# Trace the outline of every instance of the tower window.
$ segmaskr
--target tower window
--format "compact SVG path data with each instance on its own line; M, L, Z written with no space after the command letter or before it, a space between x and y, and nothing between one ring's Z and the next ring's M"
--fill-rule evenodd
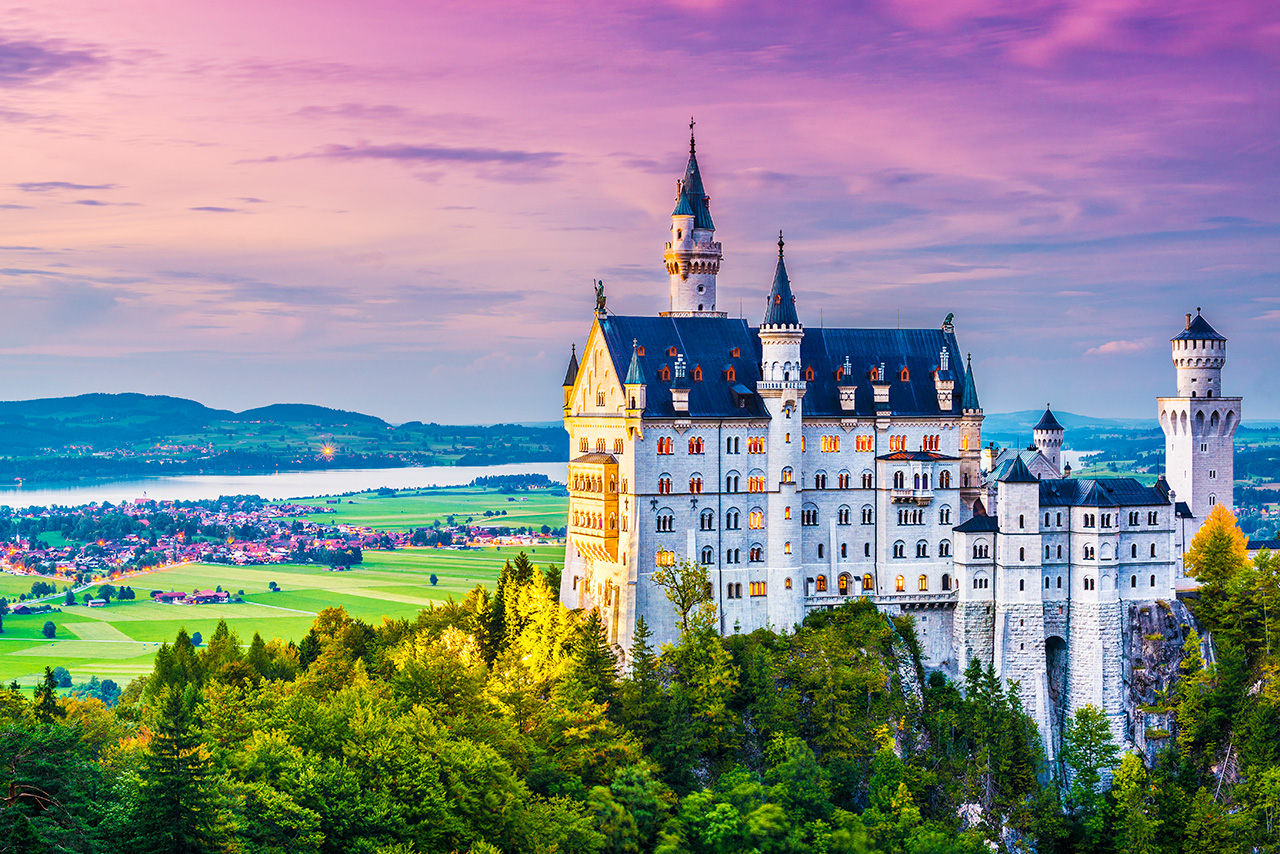
M805 369L804 376L806 381L814 381L814 371L812 367L808 367Z

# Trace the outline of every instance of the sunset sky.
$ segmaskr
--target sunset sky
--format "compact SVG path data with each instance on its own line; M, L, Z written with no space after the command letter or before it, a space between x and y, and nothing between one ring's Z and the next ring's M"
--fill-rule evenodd
M1246 419L1280 419L1280 4L1247 0L1013 0L834 3L509 3L63 0L0 7L0 400L119 390L176 395L235 410L275 402L314 402L388 418L459 423L556 420L568 348L589 330L597 276L618 313L654 314L667 306L662 246L695 115L699 157L724 251L719 306L759 322L782 227L800 316L808 326L935 326L951 311L988 413L1044 406L1095 415L1153 417L1155 396L1175 389L1167 342L1197 305L1230 342L1224 392L1244 394Z

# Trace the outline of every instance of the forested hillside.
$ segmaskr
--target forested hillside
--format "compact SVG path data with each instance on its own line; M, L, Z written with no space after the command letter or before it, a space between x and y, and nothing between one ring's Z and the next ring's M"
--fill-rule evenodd
M793 632L717 636L700 566L680 565L663 580L684 630L677 646L654 650L642 626L625 675L597 617L561 608L553 584L521 556L504 569L493 595L478 587L465 601L423 611L416 620L369 625L327 609L296 647L254 636L245 648L224 626L200 649L183 633L160 649L153 674L131 683L114 709L90 698L59 698L51 684L31 698L0 690L0 851L209 852L664 852L984 852L992 850L1166 852L1275 851L1280 807L1280 634L1276 564L1269 556L1249 564L1228 514L1222 513L1198 537L1191 559L1205 584L1199 618L1214 638L1215 662L1201 660L1196 633L1189 633L1184 676L1157 701L1177 714L1172 749L1149 760L1119 755L1101 712L1086 706L1067 724L1061 762L1047 765L1033 725L992 673L972 664L959 685L922 672L911 623L888 620L864 600L815 614Z

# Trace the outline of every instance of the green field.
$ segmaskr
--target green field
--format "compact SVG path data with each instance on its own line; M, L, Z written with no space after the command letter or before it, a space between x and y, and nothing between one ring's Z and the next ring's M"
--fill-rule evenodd
M308 630L320 608L342 606L353 616L375 623L385 617L412 617L431 602L462 598L476 583L492 587L503 561L519 553L515 547L469 551L418 549L365 552L365 562L349 572L330 572L318 566L286 565L240 567L209 564L186 565L135 577L128 582L140 595L135 602L114 602L102 610L76 606L51 615L6 616L0 642L0 680L31 686L42 676L45 667L66 666L77 684L94 676L113 679L122 686L149 669L159 642L171 641L180 627L210 637L220 619L225 619L246 645L255 631L267 639L299 640ZM217 585L233 593L244 589L244 603L201 606L161 605L147 599L151 589L205 589ZM563 565L564 546L539 546L529 555L537 566ZM55 640L45 640L40 631L48 619L58 627ZM269 593L268 584L274 580L282 592ZM439 577L435 587L428 582L432 572ZM24 580L0 575L0 580Z
M402 530L425 526L438 519L443 525L451 514L460 523L471 517L476 524L503 525L513 527L527 526L559 528L565 524L568 502L567 495L556 495L546 491L522 492L505 496L494 490L485 490L468 487L457 487L416 491L406 490L393 497L367 493L341 499L342 505L325 505L323 499L295 502L336 510L335 514L308 518L326 523L360 525L389 530ZM506 510L508 515L484 518L484 510Z

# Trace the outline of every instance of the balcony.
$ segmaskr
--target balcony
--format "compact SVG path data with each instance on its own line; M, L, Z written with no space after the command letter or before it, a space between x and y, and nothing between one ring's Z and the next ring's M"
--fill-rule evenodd
M914 504L921 506L929 505L934 497L932 489L923 489L895 488L891 490L891 499L892 503Z
M762 391L803 390L807 387L805 380L778 381L762 381L757 382L757 390Z

